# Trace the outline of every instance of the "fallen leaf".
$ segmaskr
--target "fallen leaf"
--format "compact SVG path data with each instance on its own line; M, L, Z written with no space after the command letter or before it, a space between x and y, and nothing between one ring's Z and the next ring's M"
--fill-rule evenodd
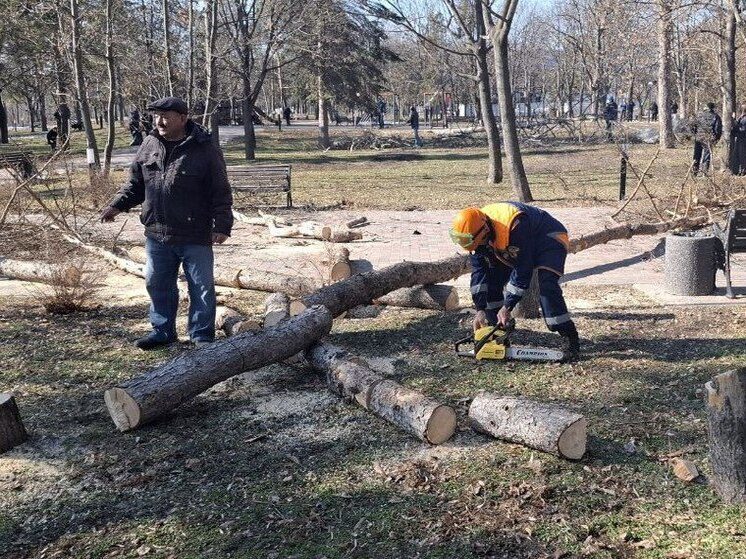
M684 481L689 482L699 477L699 473L697 467L690 461L680 458L673 458L670 462L674 475L678 478Z

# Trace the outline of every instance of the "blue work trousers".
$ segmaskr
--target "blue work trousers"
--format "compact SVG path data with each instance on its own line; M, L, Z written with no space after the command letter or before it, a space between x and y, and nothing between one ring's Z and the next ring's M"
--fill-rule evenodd
M158 338L165 340L176 340L176 321L179 299L179 293L177 285L179 266L182 265L187 281L190 301L188 323L188 331L191 341L213 341L215 336L215 322L216 302L213 271L213 255L212 246L193 244L169 245L147 237L146 242L147 263L146 268L146 287L151 299L150 320L154 331Z

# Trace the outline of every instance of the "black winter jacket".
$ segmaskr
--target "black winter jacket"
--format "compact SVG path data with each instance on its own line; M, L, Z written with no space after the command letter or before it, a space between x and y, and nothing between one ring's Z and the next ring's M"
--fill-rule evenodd
M165 162L166 150L157 131L153 130L142 143L130 168L129 182L123 186L109 205L124 212L142 203L140 220L145 226L145 233L147 237L169 244L195 244L210 245L213 232L230 235L233 222L231 189L228 181L222 152L212 144L209 134L201 127L190 120L187 124L185 139L174 148L169 160Z

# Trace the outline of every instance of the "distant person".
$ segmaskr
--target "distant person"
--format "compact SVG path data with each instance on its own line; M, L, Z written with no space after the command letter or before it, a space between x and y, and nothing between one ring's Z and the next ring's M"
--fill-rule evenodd
M633 121L634 109L635 105L634 101L630 101L627 105L627 116L626 120L629 121Z
M58 132L57 127L53 127L46 133L46 140L48 145L50 145L52 151L56 151L57 147Z
M69 135L69 124L71 113L64 99L59 105L53 116L56 120L60 143L64 144L67 140Z
M141 145L143 141L143 137L141 127L141 119L139 111L135 106L130 112L129 119L129 129L132 137L132 141L129 146L137 146Z
M414 147L421 147L422 143L419 134L419 115L415 107L411 105L409 117L406 122L410 125L413 131L414 135Z
M384 128L384 116L387 109L385 101L383 99L379 99L377 103L377 114L379 130Z
M692 173L695 177L700 171L705 175L708 173L711 160L711 154L712 148L719 140L722 135L722 120L719 114L715 110L715 104L711 102L707 104L707 110L700 114L695 120L692 126L692 130L694 134L694 148L692 168Z
M622 101L621 105L619 107L618 113L618 117L620 122L624 121L626 119L627 111L627 105L626 101Z
M291 125L290 119L291 121L291 110L289 106L285 106L283 110L283 116L285 120L287 126Z
M604 109L604 118L606 125L607 141L613 141L612 124L616 122L617 119L618 109L617 105L613 98L609 98Z
M678 113L678 108L679 108L678 104L674 101L671 105L670 110L671 116L679 114Z
M657 121L658 119L658 110L659 112L658 106L656 102L653 102L650 109L650 121Z
M736 175L746 175L746 103L740 105L740 114L734 114L733 122L731 130L732 145L729 164L731 172Z

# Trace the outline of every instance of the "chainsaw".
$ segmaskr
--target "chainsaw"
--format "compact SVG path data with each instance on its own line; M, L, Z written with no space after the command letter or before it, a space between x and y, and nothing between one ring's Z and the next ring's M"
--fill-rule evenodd
M520 346L514 346L510 344L510 336L515 328L515 322L512 318L505 326L498 325L479 328L474 333L473 337L466 337L457 341L455 345L455 350L458 356L475 358L479 361L484 360L503 360L507 359L558 362L564 359L564 353L560 350L545 348L539 348ZM460 349L467 345L472 345L473 349L464 351Z

